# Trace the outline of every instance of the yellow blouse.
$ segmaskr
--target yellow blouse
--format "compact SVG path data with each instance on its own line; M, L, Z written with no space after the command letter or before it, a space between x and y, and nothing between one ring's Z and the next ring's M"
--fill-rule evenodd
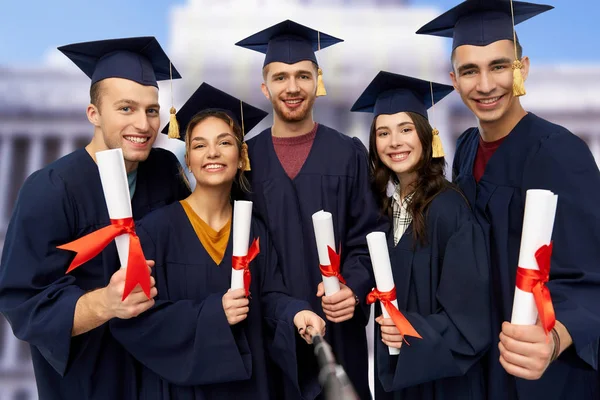
M196 214L192 207L184 200L180 201L180 202L190 221L196 234L204 248L208 253L214 262L219 265L223 259L227 246L230 234L231 226L231 217L229 220L219 231L216 231L212 228Z

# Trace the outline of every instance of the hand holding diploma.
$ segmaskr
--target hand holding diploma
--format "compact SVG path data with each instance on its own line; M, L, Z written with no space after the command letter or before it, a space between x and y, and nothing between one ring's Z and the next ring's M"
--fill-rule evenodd
M103 190L111 222L108 226L57 248L75 252L76 256L69 267L67 273L88 261L100 253L111 241L115 240L118 254L122 267L127 267L124 289L122 300L126 299L136 286L140 285L147 298L151 299L150 288L150 276L140 242L135 232L135 225L132 216L129 188L122 151L120 148L96 152L96 159L98 166Z
M389 355L397 355L404 339L405 335L422 338L398 309L395 287L388 250L386 236L384 232L372 232L366 236L377 287L367 297L367 304L371 304L378 300L381 302L383 316L376 319L381 327L382 340L389 348Z
M244 287L237 289L229 289L222 299L223 308L229 325L234 325L246 319L249 311L249 301L246 296Z
M499 337L500 363L509 374L522 378L532 380L539 379L553 360L573 342L570 335L562 323L556 321L550 293L546 285L549 279L552 244L551 239L557 204L557 195L547 190L530 189L527 192L517 273L517 277L511 322L504 322Z
M232 264L231 287L232 290L244 288L246 297L250 295L251 273L249 268L250 262L260 253L259 244L259 240L255 238L249 250L248 244L249 240L252 214L252 202L248 201L235 201L233 211L233 251Z
M342 322L350 319L354 316L354 312L357 305L357 301L353 291L347 286L339 282L340 290L329 296L325 295L326 291L326 286L325 282L321 282L318 286L317 297L322 297L322 308L328 320L337 323Z
M154 277L150 276L150 299L148 299L139 285L134 288L126 299L122 300L125 287L126 275L126 269L121 268L112 275L109 284L104 288L99 290L103 290L103 301L101 301L107 320L114 318L127 319L135 317L154 306L155 301L154 298L157 294ZM149 272L154 265L154 261L146 260Z

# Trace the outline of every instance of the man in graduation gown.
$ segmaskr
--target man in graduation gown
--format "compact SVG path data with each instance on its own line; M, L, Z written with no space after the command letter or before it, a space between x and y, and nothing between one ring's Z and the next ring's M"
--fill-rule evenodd
M59 48L91 78L91 103L87 109L87 117L94 127L94 136L88 145L52 163L29 176L21 189L7 232L0 269L0 310L10 323L16 337L30 344L39 397L43 399L131 399L136 397L135 375L136 363L109 334L107 321L113 318L130 318L148 309L154 304L138 287L122 302L125 269L120 270L115 245L111 244L99 255L73 272L65 275L73 254L56 248L110 224L95 157L97 151L115 148L122 148L128 174L134 219L140 218L153 209L185 197L189 192L179 177L178 161L170 152L151 148L160 126L157 80L169 78L169 59L153 36L73 44ZM179 78L177 71L173 68L173 77Z
M463 101L477 118L478 126L467 130L459 137L453 168L454 178L469 200L487 236L492 278L492 330L497 342L488 356L488 399L520 398L583 399L600 398L596 369L598 368L597 347L600 330L600 247L597 242L600 235L600 174L593 157L585 143L566 129L543 119L523 109L518 97L525 92L520 78L526 78L529 70L529 58L521 56L521 48L516 39L511 11L512 6L515 25L553 7L530 3L476 0L464 2L421 28L418 33L453 37L452 67L451 78ZM559 196L552 239L554 245L551 259L550 280L547 285L551 295L556 318L556 325L547 335L540 323L531 327L510 324L515 286L526 194L527 189L548 189Z
M365 329L369 311L364 299L374 284L365 235L376 230L383 230L375 201L370 189L366 149L357 138L351 138L333 129L314 122L312 113L315 97L325 94L321 73L314 52L342 40L287 20L238 42L237 45L266 54L263 69L262 93L272 102L274 113L274 125L248 141L249 155L252 161L251 182L251 200L266 223L280 258L284 282L294 297L306 300L330 321L327 331L327 338L337 359L346 371L362 400L370 398L368 383L368 353ZM312 215L321 210L332 213L336 246L341 243L341 274L346 283L340 283L341 290L334 295L324 296L322 281L312 220ZM316 369L316 362L309 348L302 348L299 352L299 380L305 379L303 374ZM281 389L286 392L279 398L295 398L289 390Z

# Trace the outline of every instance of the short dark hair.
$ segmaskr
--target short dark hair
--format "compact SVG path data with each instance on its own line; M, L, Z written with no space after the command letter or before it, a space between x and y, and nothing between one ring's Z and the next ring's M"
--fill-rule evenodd
M102 87L101 85L102 81L99 81L91 85L90 92L90 103L97 107L98 109L100 106L100 100L102 93Z
M519 41L518 37L517 36L516 43L517 57L520 61L523 56L523 50L522 46ZM451 62L453 65L455 54L456 49L454 49L451 54Z

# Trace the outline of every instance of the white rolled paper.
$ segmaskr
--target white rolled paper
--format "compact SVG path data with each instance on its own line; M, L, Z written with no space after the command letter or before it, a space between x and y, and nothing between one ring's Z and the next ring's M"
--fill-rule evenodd
M120 148L100 151L95 154L100 176L105 199L110 219L116 219L131 218L132 214L131 201L127 176L122 150ZM127 266L129 250L129 234L123 234L115 238L115 241L122 269Z
M389 254L386 236L385 232L372 232L366 236L370 256L375 278L377 289L381 292L387 292L391 290L395 287ZM391 355L397 355L400 353L400 349L388 346L390 356ZM391 318L385 307L382 307L382 312L385 318ZM398 303L396 299L392 302L397 309L398 307Z
M320 210L312 215L313 225L315 233L316 243L320 265L329 265L331 264L327 247L330 247L335 250L336 249L335 242L333 222L331 213ZM322 276L326 296L331 296L340 290L339 280L336 276L330 277Z
M234 201L233 216L233 256L242 257L248 254L249 241L253 203L250 201ZM236 270L232 268L231 283L231 289L237 289L244 288L244 282L243 278L244 274L244 270Z
M518 266L525 269L535 270L539 270L537 262L535 258L535 253L541 246L550 244L554 222L557 204L557 196L552 191L537 189L531 189L526 191L526 198L521 241ZM515 292L512 312L511 323L522 325L535 325L537 320L538 314L533 294L525 292L516 287Z

